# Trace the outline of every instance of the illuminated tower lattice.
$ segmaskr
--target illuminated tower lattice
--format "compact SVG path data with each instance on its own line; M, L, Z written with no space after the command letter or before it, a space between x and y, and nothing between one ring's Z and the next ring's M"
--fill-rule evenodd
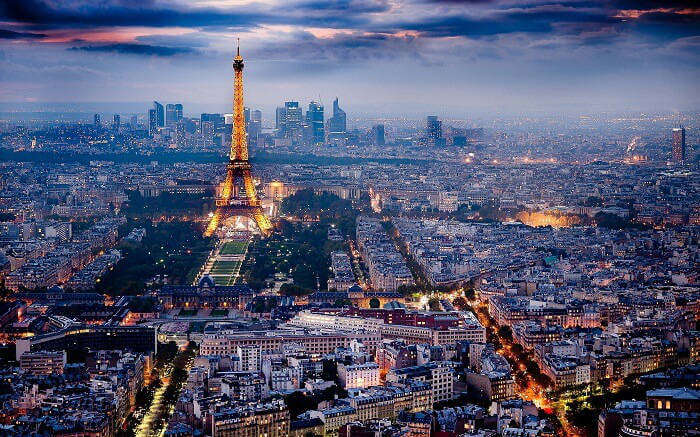
M243 90L243 60L239 47L233 62L234 76L233 124L231 147L226 177L216 201L217 208L206 230L205 235L211 236L223 221L230 217L241 216L247 216L254 220L262 235L267 236L271 231L272 226L268 217L264 215L251 174L251 166L249 162L244 113ZM242 189L237 189L238 181L242 181Z

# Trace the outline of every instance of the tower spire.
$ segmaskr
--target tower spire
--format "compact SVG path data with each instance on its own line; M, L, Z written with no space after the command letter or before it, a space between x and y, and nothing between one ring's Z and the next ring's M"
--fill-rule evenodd
M237 56L240 56L240 39L238 36L237 41Z

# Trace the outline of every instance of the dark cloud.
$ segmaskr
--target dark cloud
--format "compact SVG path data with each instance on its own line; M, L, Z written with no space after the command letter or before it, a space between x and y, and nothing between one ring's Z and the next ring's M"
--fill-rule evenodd
M0 17L40 29L63 28L85 28L111 26L192 27L209 27L213 26L247 28L255 28L261 25L279 24L284 25L298 25L318 27L356 27L369 22L361 17L366 13L386 10L383 1L363 1L357 5L366 5L355 10L352 6L357 2L348 1L309 3L300 3L298 8L283 6L269 10L253 4L237 8L204 8L168 7L158 4L113 0L106 0L98 2L70 2L58 7L46 0L6 0L0 7Z
M0 29L0 39L39 39L47 37L45 34L25 32L18 32L10 30L4 29Z
M292 5L294 9L310 12L328 11L343 12L355 14L378 13L389 11L390 6L387 0L304 0Z
M503 18L504 19L477 19L461 16L446 16L448 17L432 18L417 22L403 23L392 31L398 31L401 29L415 31L425 37L454 37L458 36L474 38L519 32L538 33L542 33L551 31L552 27L549 22L534 20L519 20Z
M255 51L254 56L265 59L293 59L318 62L325 61L335 62L340 66L347 66L347 62L363 61L381 59L391 59L408 55L419 57L419 41L413 36L396 36L392 34L359 32L347 33L340 33L330 37L318 38L307 32L296 32L290 41L266 45L262 48Z
M71 47L70 50L93 52L110 52L133 55L150 56L168 57L185 54L192 54L197 52L191 48L177 47L170 47L141 44L121 43L116 44L92 45Z

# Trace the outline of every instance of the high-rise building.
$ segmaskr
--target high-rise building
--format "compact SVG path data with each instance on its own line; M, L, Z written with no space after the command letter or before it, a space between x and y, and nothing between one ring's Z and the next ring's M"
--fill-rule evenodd
M383 124L376 124L372 129L372 141L375 146L381 146L385 145L385 128Z
M438 116L428 116L426 126L426 138L429 145L434 146L439 146L444 144L444 139L442 135L442 122L438 120Z
M132 129L134 129L137 127L138 123L138 119L136 115L132 115L130 119L130 124Z
M183 117L183 105L178 103L179 104L175 104L176 122L178 122L182 121Z
M246 126L248 137L248 141L250 146L258 146L258 138L261 132L261 110L248 110L246 117L247 117Z
M95 115L94 113L93 122L94 126L99 127L101 123L101 121L100 114L96 113Z
M183 122L178 122L175 126L175 142L178 147L182 147L186 145L186 130L185 123Z
M177 121L177 116L175 106L174 104L166 104L165 109L165 124L169 126L174 125Z
M309 105L307 113L307 123L311 132L311 140L313 144L323 144L325 139L324 136L324 108L320 103L312 101Z
M276 109L275 128L279 137L283 136L285 118L286 116L286 111L284 107L277 107Z
M686 128L682 127L672 129L672 157L674 162L681 163L685 161L686 147L685 129Z
M333 102L332 117L329 118L328 123L328 129L330 133L345 133L347 128L346 123L346 113L339 107L338 98L336 97Z
M156 118L156 126L159 127L164 127L165 125L165 113L163 105L156 101L154 101L153 104L153 109L155 110Z
M200 117L200 122L202 123L207 122L211 122L214 130L219 130L225 126L225 117L218 113L202 113Z
M157 119L157 110L155 109L150 109L148 113L148 123L149 135L152 136L154 135L158 128Z
M120 127L120 115L118 114L114 114L113 119L113 129L118 130Z
M285 112L283 128L283 138L289 139L297 143L301 140L303 132L302 131L302 109L297 101L289 101L285 103Z
M212 145L213 141L214 133L214 124L210 121L202 121L200 128L201 137L204 145L208 146Z
M260 110L253 110L252 112L251 119L254 123L255 122L261 123L262 118L262 114Z

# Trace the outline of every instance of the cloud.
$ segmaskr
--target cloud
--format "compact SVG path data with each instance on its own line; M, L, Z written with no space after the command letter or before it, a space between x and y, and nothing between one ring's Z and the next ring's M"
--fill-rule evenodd
M362 16L367 14L384 11L388 8L383 0L345 0L325 2L307 2L271 7L255 3L233 7L191 7L149 2L143 3L134 1L104 0L99 2L81 1L56 4L47 0L6 0L4 6L0 6L0 17L39 29L66 28L85 28L110 26L189 27L195 28L206 27L223 27L245 29L257 28L263 25L281 25L353 27L368 23Z
M296 32L286 41L267 44L253 53L255 57L263 59L293 59L298 61L329 62L337 63L339 67L348 68L348 62L363 62L380 59L393 59L404 56L420 57L419 53L420 43L414 35L409 34L375 33L361 32L339 33L326 37L317 37L308 32Z
M116 44L92 45L71 47L69 50L93 52L110 52L133 55L150 56L168 57L185 54L192 54L197 52L193 49L184 47L171 47L151 45L141 44L118 43Z
M47 37L45 34L26 32L18 32L10 30L4 29L0 29L0 39L39 39Z

